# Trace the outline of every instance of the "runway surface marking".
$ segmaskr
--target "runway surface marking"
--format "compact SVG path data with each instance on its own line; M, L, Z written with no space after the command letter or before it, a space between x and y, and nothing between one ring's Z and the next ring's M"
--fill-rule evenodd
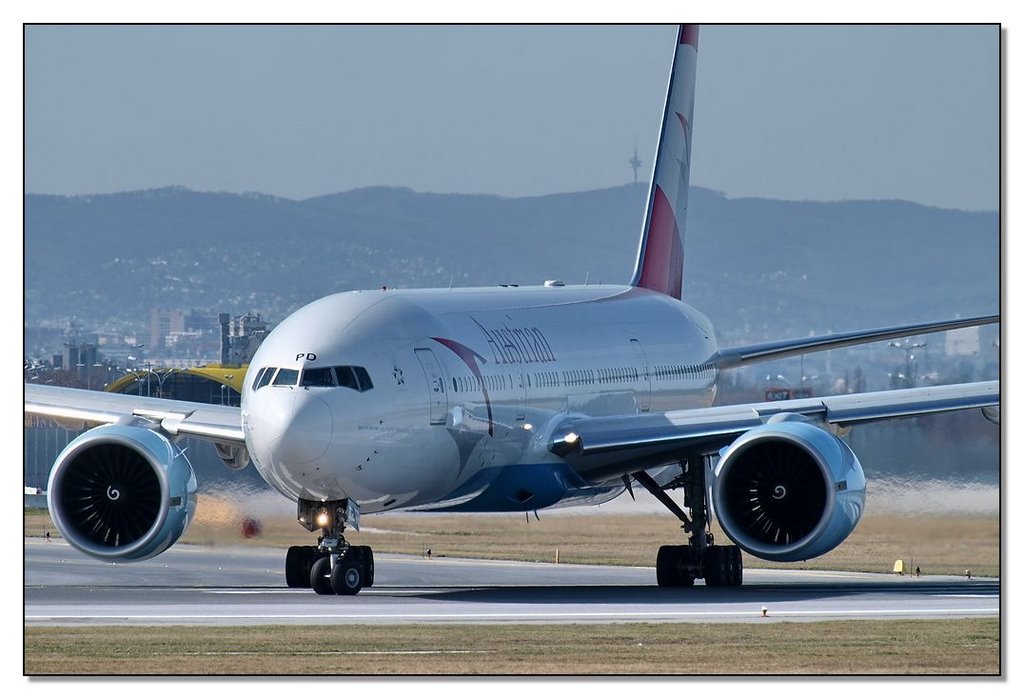
M763 618L760 609L749 611L679 611L667 610L651 612L636 611L594 612L517 612L513 613L493 612L469 613L374 613L370 614L340 613L239 614L72 614L26 615L24 619L32 621L77 620L120 620L143 621L189 620L288 619L421 619L425 620L466 619L509 619L516 620L539 619L602 619L620 617L626 614L632 618L742 617L747 616ZM938 614L998 614L998 608L964 608L918 609L896 608L890 609L829 610L782 610L771 612L768 616L774 618L796 616L924 616Z

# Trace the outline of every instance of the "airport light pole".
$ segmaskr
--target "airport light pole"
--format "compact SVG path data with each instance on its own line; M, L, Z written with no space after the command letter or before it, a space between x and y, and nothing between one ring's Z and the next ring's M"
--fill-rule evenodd
M909 387L913 387L916 382L914 375L911 371L911 361L915 359L913 350L928 346L926 342L922 342L912 343L908 340L904 341L896 341L887 343L891 347L901 350L905 352L905 371L903 375Z
M221 384L221 405L229 405L230 401L230 394L231 386L227 384ZM225 374L224 379L228 381L232 380L235 376L232 374Z
M819 375L815 374L816 375L807 375L801 374L800 389L801 387L801 394L802 396L805 386L805 382L809 381L813 381L819 378Z
M108 379L110 379L104 387L105 388L119 379L132 373L130 370L116 365L107 365ZM112 378L112 374L117 373L117 378Z
M144 366L147 373L146 380L146 388L147 386L146 396L151 398L151 381L153 376L155 376L158 382L158 397L163 397L163 383L169 374L173 372L173 369L166 370L162 373L153 369L151 363L147 361Z

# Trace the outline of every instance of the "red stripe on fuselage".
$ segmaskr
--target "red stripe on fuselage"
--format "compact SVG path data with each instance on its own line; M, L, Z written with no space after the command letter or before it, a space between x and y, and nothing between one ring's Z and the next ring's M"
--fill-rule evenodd
M644 251L641 274L637 286L650 289L681 299L683 259L683 250L674 210L660 186L656 186L654 201L649 230Z
M481 355L462 343L444 338L434 337L432 339L447 347L463 361L480 384L488 414L488 434L493 437L493 415L485 380L477 362L486 363L486 359Z

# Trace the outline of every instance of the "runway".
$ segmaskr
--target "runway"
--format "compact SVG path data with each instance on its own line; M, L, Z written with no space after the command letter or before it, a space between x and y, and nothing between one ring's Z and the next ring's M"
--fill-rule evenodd
M1000 603L999 580L940 576L907 577L863 573L746 569L742 588L657 588L653 568L640 568L489 561L376 554L376 584L354 597L318 596L310 590L287 589L283 579L284 550L258 547L210 547L179 544L156 558L141 563L113 564L92 560L58 540L25 539L25 621L26 625L180 624L197 625L491 623L734 622L814 621L828 619L997 617Z

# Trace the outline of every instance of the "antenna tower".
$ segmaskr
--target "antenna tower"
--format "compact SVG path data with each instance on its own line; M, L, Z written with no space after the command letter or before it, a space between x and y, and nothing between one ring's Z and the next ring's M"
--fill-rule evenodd
M634 152L633 157L629 160L629 164L630 164L633 170L634 178L633 183L636 184L638 179L638 169L642 166L642 161L638 157L637 149L634 143Z

